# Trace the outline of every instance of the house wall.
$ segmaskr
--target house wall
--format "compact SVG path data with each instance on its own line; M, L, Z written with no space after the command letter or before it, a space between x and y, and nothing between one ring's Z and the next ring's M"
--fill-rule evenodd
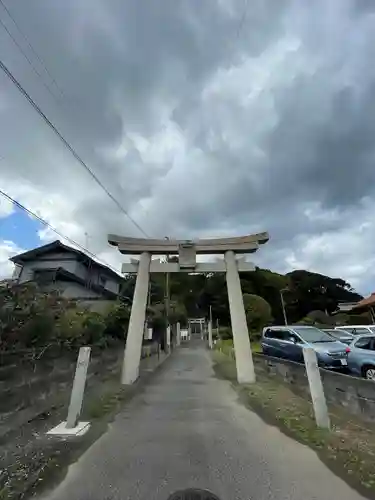
M103 296L92 290L85 287L84 285L77 283L57 280L53 283L47 285L43 285L42 288L45 292L52 291L60 291L62 296L69 299L95 299L100 298Z
M118 294L120 289L120 284L112 276L104 270L93 263L89 268L77 260L77 256L73 252L70 254L66 252L50 252L49 254L29 262L25 263L19 276L19 284L34 279L34 270L39 269L43 269L56 268L60 267L82 279L96 285L101 285L100 280L100 276L104 276L106 280L104 288L114 293ZM64 296L71 297L99 297L101 295L86 288L82 285L74 283L71 284L63 282L60 288L56 285L53 289L57 288L64 290Z
M119 282L114 279L111 274L107 273L101 268L97 267L96 268L94 264L90 269L91 270L86 269L86 277L90 272L90 282L96 285L103 286L101 282L101 277L105 278L105 282L104 287L105 289L117 294L119 293L120 286Z
M72 254L72 256L55 252L57 253L52 253L46 257L41 258L25 263L19 277L19 284L33 279L35 269L46 269L50 268L61 267L68 271L72 273L77 274L81 277L77 272L77 264L79 264Z
M119 294L120 290L120 283L116 281L111 277L107 277L107 280L105 286L106 289L114 293Z

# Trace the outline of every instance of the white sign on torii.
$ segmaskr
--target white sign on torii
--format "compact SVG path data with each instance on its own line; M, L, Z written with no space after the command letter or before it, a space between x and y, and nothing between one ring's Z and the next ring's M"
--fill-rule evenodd
M108 243L117 247L121 253L131 255L140 255L140 260L122 264L122 273L136 273L137 275L127 337L122 375L122 383L128 385L134 383L138 377L147 302L149 279L150 272L179 272L202 273L225 272L227 285L237 371L237 380L241 383L251 383L255 381L255 376L250 343L239 276L239 271L251 271L255 269L254 265L243 258L237 258L235 254L244 254L256 252L260 244L266 243L269 239L268 233L261 233L242 237L188 241L181 240L149 239L124 237L116 235L108 235ZM225 254L222 261L207 263L196 263L196 254ZM178 262L163 262L151 259L151 255L178 255Z

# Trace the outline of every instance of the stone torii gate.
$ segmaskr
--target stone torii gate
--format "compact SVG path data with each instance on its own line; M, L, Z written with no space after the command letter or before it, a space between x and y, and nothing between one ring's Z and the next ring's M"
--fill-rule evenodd
M256 268L253 263L246 261L244 257L238 258L235 254L244 254L256 252L261 244L265 244L269 239L268 232L239 237L199 240L195 241L133 238L109 234L108 239L109 244L116 246L122 254L139 255L139 260L123 264L122 273L136 273L137 275L127 337L122 374L122 384L129 385L135 382L138 378L147 302L149 279L150 272L162 273L169 272L210 273L217 272L226 272L226 277L237 372L237 379L239 383L251 383L255 381L255 376L250 343L239 276L239 271L252 271ZM224 260L214 262L200 263L196 261L197 254L224 254ZM151 259L152 255L178 255L178 262L163 262Z

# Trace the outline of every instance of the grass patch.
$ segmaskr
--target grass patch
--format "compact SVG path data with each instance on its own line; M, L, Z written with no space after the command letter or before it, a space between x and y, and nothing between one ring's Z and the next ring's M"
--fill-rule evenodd
M262 351L261 344L259 340L255 341L252 341L251 344L251 348L253 353L261 353Z
M228 355L232 355L233 347L233 340L231 339L223 340L219 339L215 345L215 349L224 354ZM251 341L251 348L253 353L261 353L262 351L261 344L260 340L255 340Z
M85 413L91 419L98 419L102 418L106 415L115 412L120 408L122 403L126 400L129 395L129 391L121 387L120 389L103 393L100 397L91 401L87 406Z
M253 385L239 386L236 382L236 373L234 361L221 353L213 352L214 370L218 377L230 380L237 391L241 402L259 414L266 422L279 427L282 431L300 442L313 448L321 459L333 472L341 477L353 487L369 498L375 498L375 427L347 413L343 408L330 406L330 415L332 427L331 431L316 428L312 405L309 401L293 393L288 386L279 381L257 372L257 383Z

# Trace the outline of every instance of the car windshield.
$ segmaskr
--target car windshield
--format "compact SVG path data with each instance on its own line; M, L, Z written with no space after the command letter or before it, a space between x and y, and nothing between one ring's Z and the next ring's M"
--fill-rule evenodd
M317 328L313 327L293 327L294 330L300 335L302 339L309 343L324 342L333 342L336 340L327 333Z
M371 333L371 327L370 329L364 328L355 328L354 332L352 332L356 335L368 334ZM375 332L375 331L373 332L374 334Z
M351 339L352 337L348 332L342 331L331 330L327 331L328 334L336 339L342 339L346 338Z

